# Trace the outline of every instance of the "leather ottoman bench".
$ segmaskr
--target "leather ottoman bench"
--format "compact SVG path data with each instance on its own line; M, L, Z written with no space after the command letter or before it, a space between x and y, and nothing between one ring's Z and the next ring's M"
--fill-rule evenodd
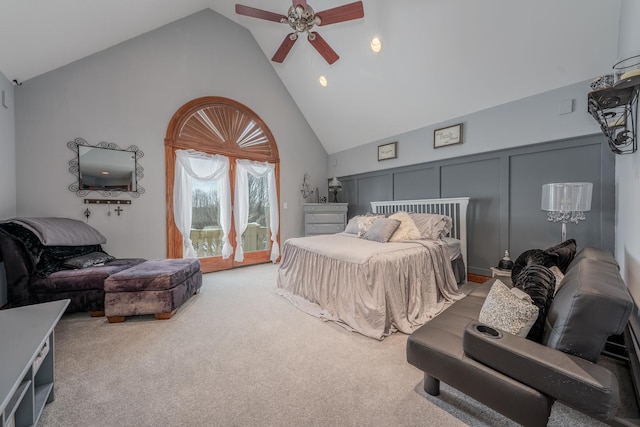
M105 279L104 285L105 297L105 315L110 323L123 322L126 316L154 314L157 319L170 319L181 304L194 294L198 292L202 284L202 274L199 261L196 257L185 259L162 259L150 260L114 274Z

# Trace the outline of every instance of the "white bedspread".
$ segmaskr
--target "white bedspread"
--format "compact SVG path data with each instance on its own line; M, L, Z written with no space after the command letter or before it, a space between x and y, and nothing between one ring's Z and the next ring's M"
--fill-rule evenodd
M441 312L447 304L463 297L458 289L451 265L447 245L442 241L421 240L389 243L380 243L358 238L351 234L340 233L332 235L323 235L289 239L283 244L282 259L278 274L279 293L288 299L300 309L319 318L334 321L350 330L381 340L392 332L399 331L408 334Z

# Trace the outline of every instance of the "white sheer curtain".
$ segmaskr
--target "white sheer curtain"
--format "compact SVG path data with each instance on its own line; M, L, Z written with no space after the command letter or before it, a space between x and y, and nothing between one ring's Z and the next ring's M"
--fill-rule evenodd
M267 177L269 202L270 208L270 226L272 246L270 260L275 263L280 253L277 241L277 237L279 226L279 218L275 171L275 165L267 162L258 162L246 160L236 160L235 206L234 209L234 215L236 231L236 242L235 261L240 262L244 260L244 253L242 245L242 236L246 229L248 224L249 206L249 195L248 174L258 178Z
M194 249L190 237L192 217L192 178L201 181L218 181L220 185L220 223L223 233L223 242L222 255L223 259L229 258L234 251L228 237L231 225L231 200L229 176L229 159L221 155L212 155L189 149L191 150L175 150L176 158L174 188L174 217L176 225L183 237L183 257L198 257Z

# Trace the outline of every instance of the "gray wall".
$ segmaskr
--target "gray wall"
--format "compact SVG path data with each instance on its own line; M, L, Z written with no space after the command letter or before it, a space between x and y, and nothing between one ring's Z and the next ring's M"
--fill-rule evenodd
M640 215L640 152L629 155L619 156L616 163L616 187L617 193L616 204L617 223L616 236L616 257L621 266L621 273L637 303L640 301L640 223ZM640 54L640 4L637 0L623 0L621 14L618 52L620 57L624 58Z
M0 72L0 97L4 92L4 105L0 105L0 184L0 218L15 216L16 210L16 151L15 126L14 85Z
M598 124L587 112L587 95L590 81L585 81L456 118L431 126L400 134L351 149L329 155L329 165L328 176L342 176L451 158L497 150L601 133ZM463 123L463 143L439 148L433 148L433 130L458 123ZM379 161L377 159L377 146L392 141L398 141L398 159ZM571 102L572 112L561 115L560 106L567 101ZM452 93L464 103L464 94L459 94L453 89Z
M526 249L548 247L560 242L561 224L546 221L546 213L540 210L542 185L551 182L592 182L594 186L591 211L587 213L587 220L577 225L568 223L568 237L576 239L579 248L590 246L602 247L614 251L614 156L603 142L603 136L595 135L527 146L398 168L340 177L345 189L339 196L340 202L349 202L349 217L370 211L370 201L469 196L471 200L468 213L468 271L475 274L490 275L490 267L495 266L506 250L510 250L513 260Z
M619 263L622 276L636 302L636 307L640 301L640 223L638 219L640 215L640 152L629 155L619 156L616 163L616 258ZM623 0L621 10L618 55L622 59L640 54L640 3L636 0ZM637 343L640 338L640 317L636 310L630 318L631 331L634 336L634 349L629 351L638 355L638 347ZM640 383L640 373L634 368L633 373L636 386Z
M223 96L241 102L257 113L270 128L278 145L281 162L280 197L281 239L303 235L301 186L304 172L311 173L311 186L324 188L327 166L327 153L319 142L251 34L244 28L209 9L200 12L25 82L16 92L17 190L17 214L25 216L64 216L84 220L82 199L67 189L74 179L68 170L68 162L74 156L65 143L81 136L90 143L113 142L124 148L134 143L145 155L139 162L144 168L144 177L140 182L147 192L124 208L123 216L107 215L107 206L93 206L89 222L107 237L106 250L116 256L157 258L166 256L164 138L170 118L186 102L201 96ZM90 193L90 198L100 198L99 193Z
M16 213L16 157L14 99L14 88L10 81L0 72L0 97L4 92L4 104L0 103L0 205L0 218L13 217ZM4 265L0 261L0 308L7 303L6 288L6 281L4 271Z

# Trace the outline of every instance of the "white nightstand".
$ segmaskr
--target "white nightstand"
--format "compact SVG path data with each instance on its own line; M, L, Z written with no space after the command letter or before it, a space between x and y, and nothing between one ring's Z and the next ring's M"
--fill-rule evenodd
M504 276L511 277L511 270L506 270L500 269L496 267L491 267L492 275L492 277L497 277Z
M304 214L305 236L321 234L331 234L344 231L347 223L347 217L348 203L305 203L303 207Z

